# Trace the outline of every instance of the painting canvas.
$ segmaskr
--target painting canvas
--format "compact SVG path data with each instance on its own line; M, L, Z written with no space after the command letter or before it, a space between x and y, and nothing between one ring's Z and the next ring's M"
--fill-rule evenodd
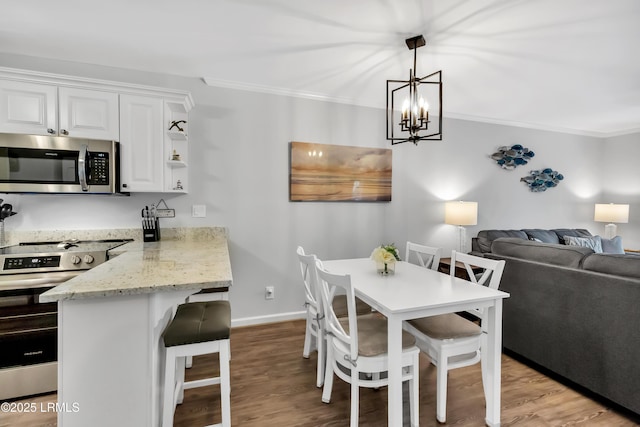
M290 201L337 201L368 202L391 201L392 177L392 149L371 148L299 142L291 142L290 151Z

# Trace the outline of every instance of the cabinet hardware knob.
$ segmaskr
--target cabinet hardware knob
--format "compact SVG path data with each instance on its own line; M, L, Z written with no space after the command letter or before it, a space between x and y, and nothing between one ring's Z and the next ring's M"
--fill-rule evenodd
M47 133L51 134L55 134L55 130L51 128L48 128L47 131Z
M63 135L68 135L68 131L64 129L63 129L59 132Z

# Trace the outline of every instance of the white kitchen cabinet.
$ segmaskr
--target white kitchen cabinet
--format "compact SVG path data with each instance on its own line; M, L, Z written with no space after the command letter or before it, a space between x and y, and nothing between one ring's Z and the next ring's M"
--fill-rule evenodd
M122 94L120 98L120 127L121 187L124 192L163 192L164 164L164 130L163 111L164 105L163 98Z
M118 105L118 93L74 88L60 87L53 85L6 80L0 80L0 132L58 136L81 137L94 139L119 140Z
M59 135L66 136L119 141L119 133L118 94L113 92L100 91L76 88L60 87L58 91L59 103Z
M190 94L185 91L132 84L34 72L0 67L0 133L13 133L76 137L120 141L121 187L122 192L149 192L186 193L188 189L188 174L189 146L187 126L189 112L194 104ZM171 124L177 122L181 130Z
M7 80L0 80L0 132L7 133L18 133L42 135L57 134L57 86L49 85L34 83L29 83Z

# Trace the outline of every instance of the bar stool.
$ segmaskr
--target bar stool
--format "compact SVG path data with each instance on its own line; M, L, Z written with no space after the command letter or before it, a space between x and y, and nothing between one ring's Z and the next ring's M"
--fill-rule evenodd
M173 420L176 404L182 402L184 389L220 384L222 422L213 426L231 427L230 406L230 374L229 367L231 314L229 301L206 301L185 303L178 306L174 317L164 330L162 336L166 350L165 367L165 377L162 416L162 427L173 427ZM184 382L184 365L186 356L219 353L220 369L220 377Z
M206 301L223 300L229 300L229 287L224 287L220 288L212 288L204 289L198 292L187 297L186 301L187 303L194 302ZM185 368L192 368L192 356L187 356L185 363Z

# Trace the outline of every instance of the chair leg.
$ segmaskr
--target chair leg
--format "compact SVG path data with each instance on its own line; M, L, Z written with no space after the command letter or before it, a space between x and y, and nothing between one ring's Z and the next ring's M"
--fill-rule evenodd
M448 355L441 350L438 357L437 366L437 405L436 418L441 423L446 423L446 411L447 389L448 361Z
M175 390L175 383L176 363L175 352L170 348L166 348L165 365L165 374L162 416L162 427L172 427L175 408L174 394Z
M177 404L182 404L184 399L184 393L185 371L185 363L186 357L177 357L175 365L176 365L176 387L180 387L179 388L177 399Z
M308 316L307 315L306 327L304 344L303 351L303 358L309 358L309 356L311 348L311 341L312 337L311 332L311 327L312 327L310 322L313 320Z
M419 352L413 357L412 375L409 383L410 403L410 407L411 427L417 427L419 424Z
M326 403L330 403L331 396L334 376L334 357L331 345L328 341L327 346L327 359L325 367L325 375L323 391L322 396L322 402Z
M230 344L228 339L220 343L219 362L220 360L220 383L222 418L222 427L231 427L230 406L230 369L229 365L230 353Z
M353 366L351 369L351 411L350 420L351 418L350 427L358 427L359 421L359 372Z
M322 329L319 329L316 336L317 344L317 382L316 384L318 388L322 387L324 383L324 378L326 366L326 340Z

